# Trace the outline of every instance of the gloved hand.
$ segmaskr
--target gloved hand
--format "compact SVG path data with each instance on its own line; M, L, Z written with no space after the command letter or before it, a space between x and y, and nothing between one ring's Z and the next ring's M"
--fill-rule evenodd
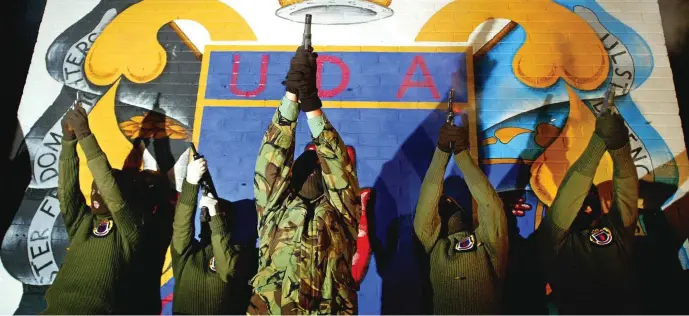
M81 103L76 103L75 108L67 112L65 119L68 125L72 129L78 140L80 140L91 135L91 131L89 127L87 114L81 105Z
M290 62L290 69L284 82L287 91L292 93L297 92L300 103L300 109L304 112L309 112L322 108L322 103L318 95L318 90L316 86L317 60L317 54L299 47Z
M186 181L191 184L197 185L207 170L207 163L204 158L200 158L190 162L187 167Z
M212 216L216 216L218 213L218 202L212 194L213 193L209 193L206 195L202 196L200 203L201 208L207 208L208 212L208 213L212 218Z
M69 125L67 121L67 117L65 116L61 121L63 140L68 141L74 140L76 137L75 133Z
M629 141L629 131L620 115L616 113L610 113L609 111L605 111L596 119L595 133L602 138L606 145L607 149L614 150L624 147Z
M469 148L469 142L468 135L469 135L468 128L464 126L454 126L458 131L454 143L454 154L456 155Z
M447 153L451 153L458 154L462 151L468 148L468 133L466 128L456 126L446 123L441 127L438 141L437 145L440 150Z

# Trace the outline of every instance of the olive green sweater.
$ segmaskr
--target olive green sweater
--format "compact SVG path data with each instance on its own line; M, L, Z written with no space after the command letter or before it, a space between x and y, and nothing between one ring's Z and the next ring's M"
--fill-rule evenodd
M230 283L234 277L236 264L239 258L240 248L230 245L231 234L222 215L212 216L210 221L211 237L210 244L205 245L194 239L194 216L196 209L199 186L191 184L185 181L182 190L174 215L172 246L172 264L175 281L173 300L173 314L199 314L203 315L232 313L231 309L233 300L231 291L232 287ZM210 268L213 259L215 271Z
M613 178L613 202L610 212L602 217L598 228L608 228L612 233L612 243L603 246L597 245L590 241L591 229L575 231L570 229L590 189L599 162L606 150L605 144L601 138L594 134L583 154L569 169L547 214L539 228L539 241L549 282L560 314L638 314L635 296L636 288L632 266L632 247L635 227L638 215L637 203L638 195L638 179L629 144L617 150L608 150L614 163Z
M127 203L123 198L112 174L111 168L105 155L101 150L93 134L79 141L88 161L88 167L111 214L107 216L95 215L89 211L79 187L79 165L76 149L77 141L63 141L59 164L58 195L61 211L70 242L64 261L52 285L45 295L47 307L43 314L118 314L118 304L126 304L126 300L122 299L128 285L121 281L127 277L131 267L129 265L140 240L141 218ZM101 237L95 236L94 229L100 222L113 220L113 226L107 235Z
M500 304L508 250L507 225L501 200L487 178L465 150L455 156L455 161L462 173L472 195L478 205L478 227L474 232L476 248L471 251L459 251L455 249L460 240L472 234L465 232L460 232L447 236L440 236L441 220L438 210L438 204L442 194L444 177L450 154L436 149L430 166L423 181L414 221L414 229L430 259L430 279L433 292L433 314L493 314L502 312Z

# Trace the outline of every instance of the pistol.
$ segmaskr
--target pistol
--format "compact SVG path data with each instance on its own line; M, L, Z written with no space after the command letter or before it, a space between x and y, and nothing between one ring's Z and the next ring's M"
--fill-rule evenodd
M448 107L446 117L446 123L448 123L452 125L454 125L454 119L455 115L453 107L453 101L455 92L452 88L449 93L448 103Z
M310 51L312 49L312 45L311 38L312 40L311 29L312 15L310 14L306 14L305 19L305 23L303 37L302 46L306 51Z
M610 105L614 105L614 99L616 95L614 86L610 85L606 91L603 99L603 103L601 107L600 114L598 115L601 115L607 111Z
M206 195L209 193L211 193L215 199L218 199L218 195L211 176L208 169L204 174L199 182L203 191L203 194ZM192 152L193 158L194 160L199 159L204 157L196 150L194 143L190 143L190 148Z

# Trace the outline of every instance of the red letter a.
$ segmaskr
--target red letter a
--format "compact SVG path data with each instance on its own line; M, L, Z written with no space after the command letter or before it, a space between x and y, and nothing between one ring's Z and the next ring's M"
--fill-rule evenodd
M422 88L429 88L433 97L434 98L439 100L440 96L436 86L425 62L422 56L416 55L412 61L412 63L406 73L402 83L400 87L396 96L400 100L405 94L407 89L411 87ZM412 78L418 65L421 69L422 74L425 80L422 81L412 81Z

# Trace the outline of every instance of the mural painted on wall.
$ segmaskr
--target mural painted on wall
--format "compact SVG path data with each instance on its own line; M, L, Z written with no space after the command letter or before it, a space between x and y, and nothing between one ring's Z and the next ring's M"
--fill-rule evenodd
M643 207L659 209L687 179L665 141L648 122L631 95L649 78L654 67L653 53L642 37L593 1L542 0L525 3L453 1L437 10L413 37L416 46L319 46L319 89L329 116L347 144L356 147L361 187L373 187L377 201L369 218L369 234L374 255L370 269L359 289L360 313L408 313L421 311L421 294L409 288L421 289L420 264L413 255L413 213L420 185L432 155L449 88L456 89L456 110L468 111L473 139L471 149L502 197L518 237L526 239L535 231L554 197L566 171L586 147L604 90L610 85L616 86L616 104L630 129L630 139L637 168L645 183L668 186L667 195L646 203ZM68 245L56 195L61 119L79 92L84 98L92 128L114 168L120 167L135 146L144 146L144 168L166 173L179 190L184 174L191 140L207 158L220 196L238 205L237 242L254 243L255 225L250 179L262 134L284 90L281 84L295 46L265 46L244 17L223 1L205 1L202 7L191 1L133 0L112 2L102 1L54 40L45 55L45 76L64 85L49 107L26 134L17 157L27 154L32 166L31 183L3 241L1 256L5 270L24 284L49 285L56 276ZM377 23L390 20L401 7L389 0L281 0L273 18L301 22L305 13L313 14L316 25ZM200 50L174 20L193 20L208 30L212 43ZM170 313L174 281L168 258L161 276L162 313ZM448 170L446 187L468 208L471 204L457 167ZM469 43L471 33L496 23L495 17L511 21L477 48ZM607 203L610 197L611 159L605 156L594 181ZM308 141L305 123L298 126L297 149ZM81 183L91 185L90 173L81 163ZM233 41L254 42L247 46L212 44ZM642 217L636 233L646 234ZM385 38L384 33L369 36Z

